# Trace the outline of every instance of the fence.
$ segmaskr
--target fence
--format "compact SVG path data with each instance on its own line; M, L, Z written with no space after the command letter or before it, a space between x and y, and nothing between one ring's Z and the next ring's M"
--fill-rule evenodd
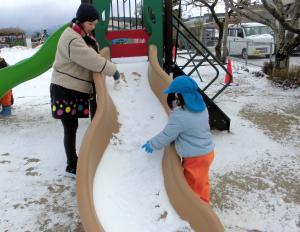
M110 15L111 19L109 25L109 30L136 29L141 29L144 27L143 16L143 0L112 0L111 2L110 11Z

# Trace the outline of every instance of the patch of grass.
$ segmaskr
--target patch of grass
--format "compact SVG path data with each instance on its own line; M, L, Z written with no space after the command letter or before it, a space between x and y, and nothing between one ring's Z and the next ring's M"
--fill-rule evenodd
M215 203L219 209L224 210L232 210L237 207L237 203L232 195L232 191L237 191L241 193L239 196L234 196L242 200L245 193L250 192L254 190L260 191L264 191L271 187L267 182L263 180L264 178L260 176L256 175L249 175L249 173L235 172L231 171L222 176L215 174L213 176L217 181L215 187L213 188L217 190L212 192L211 197L211 201Z
M267 73L267 78L271 80L277 85L284 88L296 88L300 86L300 66L293 65L288 69L289 68L276 69L274 65L274 62L270 61L272 62L265 62L263 66L262 70L266 75Z
M299 177L294 172L296 168L290 169L288 164L279 167L275 166L268 160L263 160L248 167L243 167L242 170L231 171L223 175L219 175L213 172L211 177L212 181L212 186L211 201L214 205L214 208L218 208L222 211L231 210L238 208L241 201L245 201L245 194L254 193L261 196L267 207L272 208L273 206L266 197L266 194L271 194L281 198L286 203L298 205L300 204L300 182Z
M260 128L264 130L267 134L277 141L282 142L290 136L290 131L293 125L299 125L300 123L299 118L297 118L297 115L300 114L296 108L290 109L292 108L284 109L287 114L280 114L276 112L266 111L258 111L254 109L250 106L244 108L238 113L243 117L255 124ZM300 135L299 138L300 140Z

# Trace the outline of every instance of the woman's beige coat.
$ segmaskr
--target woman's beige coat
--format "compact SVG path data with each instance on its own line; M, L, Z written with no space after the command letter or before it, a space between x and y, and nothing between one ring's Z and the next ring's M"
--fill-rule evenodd
M95 50L87 45L80 34L79 34L70 28L66 28L59 40L55 60L53 66L52 80L50 81L54 84L64 87L68 89L74 90L86 93L92 93L92 72L102 73L106 75L111 76L116 72L116 66L111 62L107 60L96 52Z

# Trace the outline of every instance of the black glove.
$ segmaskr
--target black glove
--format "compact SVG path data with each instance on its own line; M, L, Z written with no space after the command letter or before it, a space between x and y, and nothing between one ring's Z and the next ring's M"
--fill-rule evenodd
M116 70L115 74L113 76L114 80L116 81L120 79L120 74L118 70Z

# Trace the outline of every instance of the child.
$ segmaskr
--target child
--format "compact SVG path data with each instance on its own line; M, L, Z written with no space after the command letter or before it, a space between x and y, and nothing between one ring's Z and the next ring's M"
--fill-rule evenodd
M0 113L0 117L6 117L11 115L11 106L13 103L13 99L12 90L9 90L0 100L0 105L2 105L2 111ZM8 66L8 65L5 60L5 59L0 57L0 68L3 68Z
M177 153L182 157L182 163L186 180L195 193L205 202L209 204L210 198L209 169L214 157L214 147L210 130L209 121L209 117L207 109L197 84L193 79L187 76L177 76L169 86L163 93L168 94L167 103L172 111L169 117L168 122L163 131L148 141L142 146L146 151L148 153L152 153L154 149L160 149L174 141Z

